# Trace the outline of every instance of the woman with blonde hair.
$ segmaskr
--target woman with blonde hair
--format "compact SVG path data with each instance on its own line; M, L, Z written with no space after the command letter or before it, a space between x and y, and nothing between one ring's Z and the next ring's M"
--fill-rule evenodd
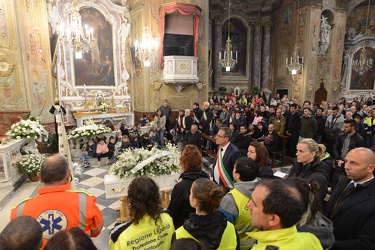
M200 178L193 182L190 192L190 205L196 209L196 213L191 213L189 217L180 228L177 229L175 234L177 239L186 238L192 238L204 244L209 249L239 249L238 236L233 225L229 222L224 214L218 210L221 201L225 193L223 187L219 186L211 180L203 178Z
M316 181L319 183L319 198L322 203L327 193L329 175L329 171L324 164L322 164L318 156L319 152L319 145L315 140L311 139L302 139L297 145L297 152L296 154L297 158L293 160L293 165L289 173L289 177L299 177L305 179L309 182Z
M319 152L318 155L322 164L323 164L323 167L329 171L329 187L333 187L334 186L332 180L334 176L335 168L335 164L334 166L335 161L331 155L327 152L326 151L326 146L323 144L318 144L319 148Z
M203 164L202 156L200 151L195 145L187 144L180 157L180 162L181 174L179 178L179 182L174 186L171 196L171 200L168 209L171 213L175 227L176 228L182 226L185 219L189 218L189 213L195 213L195 209L191 207L189 201L190 189L194 181L199 178L209 178L208 174L204 172L201 168Z

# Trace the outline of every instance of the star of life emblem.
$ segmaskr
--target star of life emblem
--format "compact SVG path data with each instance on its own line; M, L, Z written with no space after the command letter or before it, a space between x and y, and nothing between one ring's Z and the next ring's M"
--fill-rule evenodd
M62 230L66 230L68 223L67 218L64 213L58 210L46 210L41 214L37 217L37 221L39 222L42 227L43 233L43 238L50 239L53 235Z

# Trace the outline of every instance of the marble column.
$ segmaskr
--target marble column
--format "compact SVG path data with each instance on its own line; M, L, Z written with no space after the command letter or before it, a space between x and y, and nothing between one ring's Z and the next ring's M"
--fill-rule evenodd
M271 24L270 20L267 20L267 21L263 23L263 40L262 61L262 79L261 90L268 94L269 92L270 68L270 28Z
M252 87L256 86L260 88L261 58L261 20L258 20L253 22L253 30L254 28L253 36L254 38L252 58Z
M217 91L220 86L220 79L222 72L219 55L220 52L222 52L222 26L217 18L214 21L212 41L212 68L213 72L212 77L212 89L213 91Z

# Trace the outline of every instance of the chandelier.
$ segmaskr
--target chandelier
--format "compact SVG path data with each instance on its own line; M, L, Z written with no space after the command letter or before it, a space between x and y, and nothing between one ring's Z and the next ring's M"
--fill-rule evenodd
M236 50L235 54L235 58L233 57L234 55L234 51L232 51L232 43L230 37L230 0L228 0L229 4L228 5L229 12L228 19L228 35L225 48L224 50L223 57L222 56L220 51L219 53L220 63L222 67L226 69L226 71L230 72L229 71L234 68L238 61L238 53Z
M362 46L362 50L361 51L359 60L357 59L353 60L353 67L352 65L353 70L357 72L360 75L362 75L370 69L372 68L372 58L367 59L366 56L366 51L365 46ZM369 0L368 5L367 17L366 21L365 36L367 36L371 34L368 29L368 22L370 7L370 0ZM365 45L367 45L367 41L366 40Z
M298 47L296 43L295 45L292 57L291 57L289 62L287 57L286 60L286 65L288 69L292 74L292 75L297 74L298 71L302 69L301 68L303 63L303 57L299 57L298 52Z
M153 37L148 27L146 25L143 29L142 37L142 41L140 43L137 39L134 44L135 46L135 56L138 57L141 62L143 62L143 65L147 67L150 66L150 61L154 59L158 54L158 50L159 44L158 40Z
M88 53L93 47L93 28L89 28L87 24L83 27L80 13L74 9L67 20L67 25L65 28L63 23L61 23L60 28L60 36L64 41L66 45L75 51L75 59L82 59L82 53Z

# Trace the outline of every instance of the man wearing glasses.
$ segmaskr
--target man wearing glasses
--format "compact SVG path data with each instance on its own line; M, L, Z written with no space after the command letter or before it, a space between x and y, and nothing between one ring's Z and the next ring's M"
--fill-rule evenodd
M233 180L233 171L236 160L242 156L241 152L239 151L237 147L230 143L230 138L231 140L232 133L230 129L226 127L220 128L218 132L215 136L216 144L219 146L215 165L214 170L214 180L220 185L226 187L227 191L233 188L234 181Z

